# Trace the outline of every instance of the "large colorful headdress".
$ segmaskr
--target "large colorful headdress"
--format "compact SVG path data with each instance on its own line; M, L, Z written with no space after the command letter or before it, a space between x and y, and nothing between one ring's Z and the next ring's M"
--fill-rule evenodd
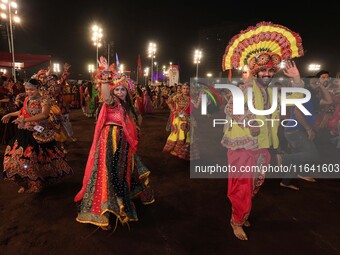
M115 70L115 68L114 64L108 66L107 61L104 57L100 57L100 60L98 61L99 65L97 73L97 82L100 83L110 83L111 90L112 89L121 85L125 87L126 89L131 90L135 87L134 86L133 81L129 78L125 74L119 73Z
M40 76L47 76L48 72L47 74L47 70L43 69L39 70L37 74L35 76L36 79L39 79Z
M289 59L302 56L304 52L301 38L298 34L283 26L269 22L260 22L254 27L252 26L236 35L231 39L226 48L222 63L222 67L223 71L242 67L247 64L254 75L263 67L271 67L277 71L279 68L278 66L282 60Z
M118 74L114 74L112 83L114 88L121 85L128 89L128 90L132 90L134 87L134 85L131 79L129 78L124 74L120 74L116 73Z

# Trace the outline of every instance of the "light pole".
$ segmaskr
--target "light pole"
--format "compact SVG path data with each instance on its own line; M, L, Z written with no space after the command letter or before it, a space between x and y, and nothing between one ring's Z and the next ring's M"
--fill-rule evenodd
M151 86L153 83L153 61L155 57L156 49L156 44L152 42L149 43L148 52L148 57L152 58L151 59Z
M169 70L168 74L169 84L168 85L172 86L173 85L172 80L172 73L173 75L172 68L172 62L169 62Z
M147 66L144 70L145 83L143 84L147 85L147 78L149 74L149 69Z
M156 67L156 82L158 82L158 63L156 62L154 62L154 64Z
M194 62L196 65L196 82L198 78L198 66L200 62L202 55L202 51L197 49L196 48L194 55Z
M96 63L98 63L98 48L102 46L101 40L103 36L103 33L102 28L97 25L93 25L92 28L92 40L94 44L95 47L96 45Z
M165 83L166 73L166 66L164 65L162 66L163 74L163 84L164 82ZM165 84L164 84L164 85L165 85Z
M209 73L206 74L206 75L208 78L208 84L210 85L212 75L213 74L209 72Z
M18 6L16 2L11 0L2 0L0 6L1 12L0 14L1 18L6 19L8 18L10 34L9 36L7 33L8 38L9 48L9 52L12 53L12 73L14 80L15 83L16 81L15 66L15 55L14 48L13 27L13 22L18 23L20 22L20 18L18 17L17 12ZM8 23L7 26L7 32L8 34Z

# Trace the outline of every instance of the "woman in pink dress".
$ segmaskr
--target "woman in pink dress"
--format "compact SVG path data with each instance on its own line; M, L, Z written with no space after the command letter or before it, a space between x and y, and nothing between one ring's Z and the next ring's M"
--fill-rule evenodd
M79 211L76 220L81 223L89 223L100 227L105 230L110 229L110 224L109 219L111 214L115 215L122 224L132 221L137 221L138 218L135 206L133 202L133 198L139 198L143 204L150 204L154 202L153 193L149 185L149 177L150 171L145 167L136 153L138 144L138 116L133 107L128 91L131 87L132 83L125 75L112 73L108 69L106 59L101 57L101 66L99 67L98 78L101 85L101 92L103 103L96 125L93 141L87 163L83 180L83 186L75 198L75 202L80 202Z
M151 91L148 85L146 85L146 89L143 93L143 98L144 112L147 113L153 113L154 111L154 110L151 99Z
M141 115L145 113L144 109L143 100L143 93L140 87L137 86L136 88L135 99L135 107L139 112Z

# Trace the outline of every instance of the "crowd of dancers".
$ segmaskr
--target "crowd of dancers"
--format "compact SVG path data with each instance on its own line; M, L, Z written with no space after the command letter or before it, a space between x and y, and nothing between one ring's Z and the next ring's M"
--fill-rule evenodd
M190 92L190 83L177 84L173 86L153 86L149 84L141 85L134 82L125 75L116 71L114 65L109 66L105 58L100 57L99 66L91 81L83 81L80 85L74 84L71 89L73 96L72 102L65 102L63 92L68 80L70 65L66 63L60 78L49 70L41 70L27 81L13 84L5 74L1 75L0 93L2 122L6 128L2 130L2 142L7 144L4 156L3 179L14 181L19 187L18 193L33 193L40 192L49 185L73 173L72 169L65 159L67 140L77 142L70 120L69 107L81 109L85 116L95 118L95 130L84 173L82 187L73 200L79 204L77 221L81 223L89 223L109 230L111 226L109 219L111 213L122 223L139 220L133 200L140 199L144 205L155 202L153 190L149 183L150 171L144 164L138 153L138 145L143 115L152 114L156 111L170 111L167 124L164 128L169 134L162 151L184 160L195 160L201 157L194 134L195 128L199 128L191 112L200 107L202 93L196 91ZM247 98L248 88L253 88L253 102L256 109L265 110L271 108L272 87L281 88L287 86L309 89L313 98L304 105L313 115L309 116L303 115L297 106L287 106L288 119L294 120L299 124L293 128L280 126L278 122L271 126L255 123L269 116L253 114L245 104L245 115L238 115L233 112L235 101L228 91L220 91L224 102L221 106L226 115L226 119L239 123L257 120L251 125L225 125L222 136L222 146L226 147L228 164L236 167L261 165L273 162L277 165L302 164L316 162L320 159L318 151L313 139L321 129L328 129L336 148L340 148L340 105L340 83L338 79L331 79L329 72L322 70L314 77L302 78L297 66L290 59L304 55L300 36L287 28L270 23L263 22L249 28L233 38L229 43L223 58L223 69L243 68L242 82L237 85ZM261 173L254 175L237 172L228 176L228 196L232 205L231 226L236 237L242 240L248 239L243 227L251 225L248 220L252 205L252 198L263 184L265 176ZM288 77L289 85L272 81L279 70L279 65L284 59L286 64L283 73ZM282 179L280 186L296 190L300 189L293 181L298 177L288 173ZM284 31L293 36L277 38L277 31ZM282 118L277 108L269 117L276 119ZM300 175L304 180L316 182L311 176ZM289 96L294 99L300 97L298 93L294 93Z

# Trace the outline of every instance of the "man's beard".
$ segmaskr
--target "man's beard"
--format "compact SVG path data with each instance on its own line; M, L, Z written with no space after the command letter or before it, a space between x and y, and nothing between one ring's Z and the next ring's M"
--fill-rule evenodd
M258 77L257 80L262 86L267 87L268 87L268 86L271 82L273 78L272 76L261 76L263 77Z

